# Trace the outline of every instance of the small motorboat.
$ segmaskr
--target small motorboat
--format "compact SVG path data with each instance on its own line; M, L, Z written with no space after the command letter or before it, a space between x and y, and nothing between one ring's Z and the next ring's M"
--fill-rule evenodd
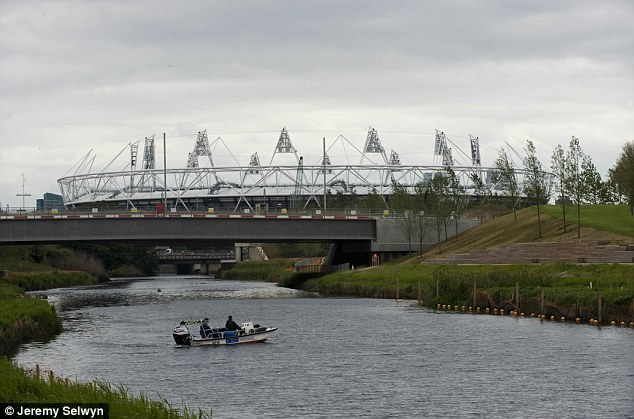
M247 343L263 343L279 328L275 327L265 327L249 322L242 323L240 329L233 331L222 328L212 327L210 332L206 337L200 336L193 336L190 332L187 326L188 322L182 321L174 330L173 337L177 345L182 346L201 346L224 345L231 345Z

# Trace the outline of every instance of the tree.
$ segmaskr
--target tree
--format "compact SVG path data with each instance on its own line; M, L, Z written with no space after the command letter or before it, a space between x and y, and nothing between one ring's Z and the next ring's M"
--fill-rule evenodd
M418 230L417 234L419 241L419 247L420 255L422 258L423 248L423 240L426 232L431 223L430 222L430 189L431 185L427 182L418 182L415 186L415 193L413 199L414 203L413 208L414 206L415 225Z
M473 172L469 174L469 178L472 184L474 190L474 194L478 197L478 199L482 198L483 201L486 201L490 193L490 192L483 181L479 173Z
M531 140L527 140L527 147L526 151L527 155L524 160L524 164L526 172L524 183L524 189L527 196L537 206L538 224L538 233L540 239L542 237L541 224L540 204L548 199L548 186L546 180L546 175L542 168L541 163L537 157L535 146Z
M328 208L333 209L342 209L340 210L356 209L358 204L358 198L354 190L350 188L349 190L345 192L338 190L334 195L328 192L327 203L328 201Z
M390 198L389 205L390 209L397 211L402 211L406 210L411 209L411 197L408 193L405 187L396 181L394 179L392 182L392 194Z
M385 202L382 196L379 195L377 189L373 187L368 193L364 199L359 204L360 208L366 209L370 211L374 211L383 210L386 206Z
M613 179L611 169L608 174L608 178L604 183L603 181L603 186L601 190L601 202L604 204L617 204L621 202L620 196L618 192L617 186Z
M565 206L566 202L565 189L566 167L566 162L565 153L562 147L558 144L553 153L551 160L551 168L556 177L559 179L558 189L560 193L560 197L561 201L563 217L563 226L564 234L566 231L566 210Z
M450 215L451 211L451 204L448 199L448 190L449 182L446 175L437 171L432 178L428 192L428 205L436 228L438 240L439 253L442 253L441 241L442 241L441 235L442 227L446 226L446 222Z
M465 211L467 207L468 201L464 193L464 189L460 184L457 176L455 172L451 167L447 166L446 168L448 180L448 191L451 204L451 215L453 216L455 225L455 233L458 234L458 220Z
M494 176L494 181L498 183L500 187L508 193L509 198L510 198L515 221L517 221L516 212L516 205L519 195L519 188L517 183L515 170L513 166L513 163L504 148L501 148L496 159L495 164L497 171Z
M579 141L576 137L572 136L566 156L566 171L565 184L566 190L576 204L577 208L578 232L578 238L580 238L581 225L580 210L581 204L585 195L586 186L581 175L584 154L580 146Z
M603 187L603 182L590 156L584 155L581 166L581 178L584 185L584 201L593 204L597 204L601 203L601 195Z
M400 211L403 215L397 219L399 228L408 241L410 255L412 252L412 240L416 232L415 218L414 217L412 202L412 196L408 194L406 188L395 180L392 181L392 195L390 201L390 206L393 211Z
M634 215L634 141L629 141L624 144L620 155L614 167L610 171L610 177L616 186L619 194L625 197L626 201L630 207L630 211L631 215Z

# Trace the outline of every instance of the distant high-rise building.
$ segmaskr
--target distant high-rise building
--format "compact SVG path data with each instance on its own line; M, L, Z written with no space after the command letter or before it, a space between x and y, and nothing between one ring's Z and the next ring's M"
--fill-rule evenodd
M50 193L46 193L43 195L43 199L36 199L36 209L39 211L50 211L54 209L62 210L64 206L62 196L56 194Z

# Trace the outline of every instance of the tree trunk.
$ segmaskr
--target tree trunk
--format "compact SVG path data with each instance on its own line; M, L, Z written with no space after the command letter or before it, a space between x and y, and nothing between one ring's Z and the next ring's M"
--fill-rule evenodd
M541 238L542 237L541 226L540 206L538 202L537 206L538 222L538 230L539 238Z
M439 222L437 226L438 240L438 244L439 254L443 253L442 252L441 245L442 240L441 237L441 225Z
M562 200L563 218L563 228L565 234L566 232L566 216L565 199L565 195L563 191L563 185L561 186L562 190L562 196L561 194Z
M419 225L419 248L420 256L422 259L423 251L423 233L424 235L423 229L421 225Z
M577 206L578 224L578 237L576 238L580 238L581 225L580 214L580 201L578 200Z

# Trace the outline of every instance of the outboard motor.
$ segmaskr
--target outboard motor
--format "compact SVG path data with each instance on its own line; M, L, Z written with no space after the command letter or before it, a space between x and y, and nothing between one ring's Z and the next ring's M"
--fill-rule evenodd
M181 321L181 323L174 329L173 333L173 337L177 345L191 346L192 337L187 326L185 321Z

